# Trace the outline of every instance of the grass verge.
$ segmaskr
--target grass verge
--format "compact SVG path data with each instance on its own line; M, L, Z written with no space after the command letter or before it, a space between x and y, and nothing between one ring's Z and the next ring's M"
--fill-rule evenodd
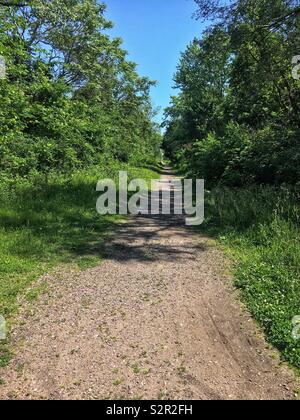
M227 252L235 260L235 284L240 289L243 298L253 316L262 327L269 342L281 352L283 360L287 361L294 367L300 370L300 340L293 338L292 332L295 327L292 322L293 318L300 315L300 238L299 234L300 210L300 191L284 188L278 189L266 187L256 187L243 190L217 189L207 193L206 200L206 220L203 227L209 233L217 237Z
M61 263L76 263L82 270L97 265L103 256L103 246L107 237L121 220L121 216L99 216L96 211L96 200L99 195L96 191L97 180L107 178L117 180L119 171L127 171L129 180L135 178L150 180L158 177L157 173L150 169L138 168L116 162L106 162L105 166L95 167L79 171L69 176L54 174L48 177L47 183L43 177L36 177L32 179L21 179L9 182L0 182L0 314L9 321L18 308L18 297L25 294L30 284L41 275ZM9 340L0 342L0 366L4 366L9 361Z

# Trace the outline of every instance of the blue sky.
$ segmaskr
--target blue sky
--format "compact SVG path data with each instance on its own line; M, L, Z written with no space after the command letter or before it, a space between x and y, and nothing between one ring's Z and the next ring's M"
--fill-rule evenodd
M180 56L180 52L184 51L187 45L195 36L199 37L204 29L202 23L191 18L196 8L194 0L106 0L107 8L106 16L115 23L115 27L110 33L114 36L120 36L124 42L124 48L128 51L130 60L135 61L138 65L138 72L143 76L147 76L158 82L158 86L152 89L153 104L162 108L157 118L158 122L162 121L163 110L169 103L170 96L175 93L173 89L173 78Z

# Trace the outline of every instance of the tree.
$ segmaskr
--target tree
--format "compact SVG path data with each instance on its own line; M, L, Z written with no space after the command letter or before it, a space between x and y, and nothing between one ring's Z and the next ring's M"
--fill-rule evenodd
M196 39L183 56L175 78L180 89L180 93L167 111L165 143L169 154L185 167L190 167L194 174L207 178L207 182L216 183L221 182L237 185L254 182L264 183L297 182L299 178L300 158L299 142L297 141L300 124L300 83L292 78L292 56L297 55L300 15L295 1L270 0L238 1L231 2L211 1L205 2L195 1L199 6L198 17L209 17L217 20L200 41Z
M7 79L0 81L0 98L2 106L0 114L1 129L0 138L0 168L13 175L25 175L33 171L46 171L50 169L71 170L76 167L97 163L102 155L106 154L127 162L132 159L152 159L157 151L158 131L152 120L152 107L149 94L153 82L138 75L135 64L127 60L127 54L122 48L121 39L111 39L107 32L113 25L105 17L105 5L93 0L33 0L20 7L0 7L0 55L5 56L7 67Z
M299 0L287 0L283 1L279 0L274 1L264 0L194 0L198 7L198 9L195 15L198 19L203 19L220 20L225 24L236 23L240 21L245 14L249 12L255 14L258 7L259 9L265 8L266 14L265 13L266 20L263 26L267 26L269 29L283 24L289 20L297 17L300 13L300 9Z

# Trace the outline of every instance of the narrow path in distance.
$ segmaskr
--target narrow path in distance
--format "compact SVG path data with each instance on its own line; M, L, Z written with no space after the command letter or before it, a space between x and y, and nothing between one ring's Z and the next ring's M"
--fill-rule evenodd
M106 259L97 267L81 273L71 269L43 279L49 284L47 293L40 296L32 309L23 309L13 335L16 354L10 365L0 371L0 377L5 381L0 387L0 398L32 399L290 399L294 397L295 382L291 371L285 367L280 368L246 311L242 310L237 294L225 269L226 262L209 238L203 237L186 227L183 219L174 216L130 217L106 245ZM174 176L166 170L160 181L164 184Z

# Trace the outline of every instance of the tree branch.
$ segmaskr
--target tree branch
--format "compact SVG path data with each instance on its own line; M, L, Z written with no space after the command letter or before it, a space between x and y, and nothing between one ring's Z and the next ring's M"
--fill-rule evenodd
M274 21L270 24L272 25L267 25L270 29L284 22L290 18L294 17L300 14L300 7L296 7L294 10L287 14L278 18Z

